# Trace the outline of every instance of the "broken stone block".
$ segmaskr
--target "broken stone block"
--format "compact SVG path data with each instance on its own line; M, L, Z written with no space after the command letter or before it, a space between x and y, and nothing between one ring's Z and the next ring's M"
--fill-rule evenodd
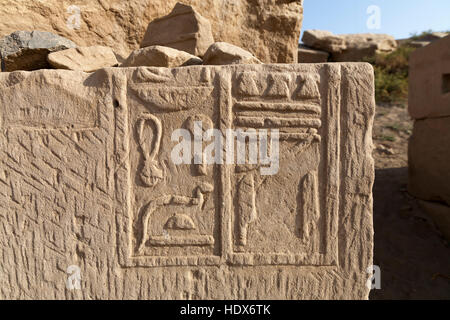
M164 17L153 20L148 26L141 45L142 48L154 45L159 45L169 47L187 52L193 55L202 57L210 45L214 43L211 26L209 21L198 13L193 7L179 3L177 3L171 13Z
M324 63L328 61L330 54L327 52L319 50L316 50L303 45L300 45L298 51L298 63Z
M450 117L450 35L440 40L434 42L424 48L418 49L411 53L409 65L409 99L408 103L410 116L416 119L432 118L441 117Z
M450 206L450 172L449 168L450 162L450 117L444 117L432 119L416 120L414 124L413 134L409 142L408 158L409 162L409 182L408 189L411 194L423 200L432 201L443 202Z
M397 48L397 42L392 36L385 34L349 34L335 35L331 32L318 30L305 30L302 40L308 47L320 50L323 50L331 54L331 61L338 62L353 62L364 61L364 59L372 57L377 53L386 53L391 52Z
M16 31L0 40L0 54L2 65L2 71L28 70L27 71L50 68L47 58L49 53L76 47L75 43L65 38L49 32L35 31Z
M104 45L113 48L116 53L126 58L132 51L139 47L149 22L159 17L166 16L175 5L178 0L89 1L89 7L84 8L83 1L71 5L66 1L56 0L34 1L32 5L25 1L7 0L7 6L4 1L0 7L0 17L6 17L0 20L0 35L6 35L17 30L29 30L38 29L60 34L81 46L88 46L94 44ZM214 41L222 41L232 43L252 52L262 61L266 63L295 63L297 58L297 49L303 17L303 0L260 0L256 1L242 0L225 1L209 0L188 0L190 5L211 23ZM77 29L77 22L79 22L81 29Z
M57 69L78 70L76 71L93 72L102 68L117 66L118 62L114 53L111 48L102 46L93 46L89 47L79 47L56 52L48 54L48 60L51 66Z
M127 59L123 62L122 67L136 67L140 66L157 67L169 67L167 68L175 67L193 65L197 65L202 64L203 60L184 51L177 50L172 48L160 46L151 46L140 49L133 51Z
M93 73L63 70L41 70L34 72L0 73L0 242L0 257L21 257L1 260L1 298L103 299L368 299L367 270L373 263L372 187L374 179L371 133L375 109L373 68L367 64L278 65L193 66L182 68L106 68ZM184 139L176 139L179 133L191 138L185 145L218 154L213 162L202 162L195 151L183 153L185 162L175 162L173 153ZM234 152L238 128L268 139L240 141L240 152ZM80 290L71 290L74 272L81 276ZM232 148L221 148L221 140L234 144ZM202 140L198 135L207 137L211 128L215 138ZM257 161L252 162L254 146L259 150ZM213 140L220 148L213 150L209 147ZM273 164L276 170L266 174Z
M241 48L228 43L222 42L216 42L208 48L204 56L203 60L203 64L208 65L216 65L239 64L262 64L254 55L247 51Z
M328 52L340 52L346 48L345 41L343 38L328 31L320 30L305 30L302 37L302 42L307 46L318 50L322 50Z

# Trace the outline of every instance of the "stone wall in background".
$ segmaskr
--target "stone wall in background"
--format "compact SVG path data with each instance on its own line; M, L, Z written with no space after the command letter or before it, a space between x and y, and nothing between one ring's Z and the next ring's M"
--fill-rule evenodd
M410 57L409 86L409 114L415 120L413 134L409 143L409 192L423 201L422 205L445 235L450 239L450 125L450 35L413 52Z
M132 50L139 47L148 25L152 20L169 14L177 2L176 0L132 0L128 1L110 0L81 0L76 2L55 0L40 1L16 0L0 0L0 16L8 18L0 20L0 38L15 31L22 30L37 30L53 32L74 41L79 46L105 45L112 48L125 59ZM297 61L297 49L303 15L302 0L186 0L182 2L192 5L200 14L211 22L214 40L231 43L249 51L263 62L293 63Z

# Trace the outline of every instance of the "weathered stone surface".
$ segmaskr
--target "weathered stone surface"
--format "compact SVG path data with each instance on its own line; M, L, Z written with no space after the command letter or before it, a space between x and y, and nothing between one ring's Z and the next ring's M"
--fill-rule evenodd
M90 47L80 47L56 52L48 54L48 60L51 66L57 69L64 69L88 72L92 72L102 68L117 66L118 62L114 53L111 48L103 46L94 46Z
M392 36L385 34L349 34L341 36L345 39L346 48L339 52L332 52L332 61L341 62L351 62L362 61L366 58L374 56L377 53L388 53L394 51L397 47L397 42Z
M450 206L443 205L443 204L435 202L424 201L420 200L419 204L422 208L431 218L435 224L445 237L450 241Z
M165 46L184 51L196 56L203 56L210 45L214 43L210 22L202 16L191 6L178 3L169 15L153 20L148 26L143 40L141 44L141 48L156 45Z
M181 68L107 68L92 74L62 70L44 70L33 72L0 73L0 252L1 259L0 298L171 299L366 299L368 294L366 269L373 264L372 189L374 174L371 133L374 110L373 69L367 64L267 65L197 66ZM223 132L230 128L279 129L279 170L274 175L262 176L261 171L267 164L177 165L171 160L172 149L179 143L171 138L175 129L192 130L192 122L200 119L207 128L215 127ZM65 289L77 275L81 278L81 290Z
M306 30L303 35L302 39L303 43L309 47L330 52L332 61L339 62L355 62L362 61L366 58L375 55L376 53L389 52L393 51L397 46L397 42L392 36L384 34L349 34L335 35L331 32L318 30Z
M0 40L0 54L2 69L2 71L7 71L24 70L28 71L46 68L49 68L47 57L49 53L76 47L75 43L67 39L48 32L34 31L16 31Z
M450 36L436 41L424 48L418 49L411 53L409 67L409 113L413 118L419 119L450 116Z
M186 52L167 47L161 46L151 46L136 50L123 62L122 67L136 67L140 66L157 67L174 67L192 65L197 65L202 64L202 59L199 58Z
M305 30L302 37L302 42L309 47L328 52L340 52L346 48L345 40L340 36L334 34L328 31L320 30Z
M310 48L306 46L300 45L298 51L298 63L323 63L328 61L330 54L327 52Z
M414 124L413 134L409 143L409 190L412 195L424 200L443 202L450 205L450 126L450 117L443 117L434 119L416 120Z
M216 65L239 64L262 64L254 55L247 51L243 49L228 43L222 42L216 42L208 48L205 54L203 63L206 65Z
M179 0L130 0L126 1L80 0L75 2L55 0L34 1L0 0L0 17L8 17L0 20L0 38L17 30L40 30L53 32L72 40L80 46L105 45L110 47L121 56L126 57L134 50L139 47L149 22L170 13ZM212 30L215 41L222 41L232 43L251 52L264 62L293 63L297 58L297 48L303 15L302 0L286 1L262 0L258 1L242 0L184 0L183 3L191 5L212 24Z

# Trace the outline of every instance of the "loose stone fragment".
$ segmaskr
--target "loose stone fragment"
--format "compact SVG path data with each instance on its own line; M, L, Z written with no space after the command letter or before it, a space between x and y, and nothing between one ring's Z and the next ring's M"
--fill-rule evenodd
M199 58L186 52L167 47L159 46L151 46L140 49L133 51L131 54L124 62L121 66L124 67L152 66L157 67L169 67L167 68L175 67L193 65L197 65L202 64L202 59Z
M49 54L48 59L49 63L56 69L61 69L74 70L88 72L92 72L102 68L117 66L118 62L114 53L111 48L102 46L94 46L90 47L81 47L59 51L54 53Z
M261 62L249 52L243 49L228 43L222 42L216 42L208 48L203 59L203 63L206 65L216 65L239 64L261 64Z
M17 31L1 39L0 40L0 55L2 63L2 71L6 71L8 72L18 70L32 71L33 70L50 68L47 58L49 53L76 47L75 43L67 39L52 33L39 31Z

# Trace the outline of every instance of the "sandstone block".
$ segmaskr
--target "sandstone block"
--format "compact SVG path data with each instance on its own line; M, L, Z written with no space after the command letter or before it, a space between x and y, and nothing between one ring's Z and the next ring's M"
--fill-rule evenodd
M397 46L397 42L392 36L384 34L349 34L335 35L331 32L318 30L308 30L304 32L302 41L309 47L325 51L331 53L331 60L337 62L355 62L362 61L366 58L374 56L377 53L385 53L393 51Z
M184 51L196 56L203 56L210 45L214 43L211 26L210 22L202 16L191 6L177 3L172 12L168 15L154 20L149 24L143 40L141 44L141 48L156 45L165 46Z
M0 55L2 63L2 71L28 70L33 70L49 68L47 57L49 53L76 47L75 43L67 39L51 33L50 32L34 31L16 31L0 40Z
M319 50L317 50L301 45L298 50L298 62L301 63L324 63L328 61L330 54L327 52Z
M309 47L328 52L340 52L346 48L345 40L341 37L334 34L328 31L318 30L305 30L302 37L302 42Z
M261 64L261 62L251 53L243 49L228 43L222 42L216 42L208 48L204 56L203 61L204 65L216 65L239 64Z
M8 19L0 19L0 37L18 30L41 30L56 33L69 39L81 46L103 45L113 48L120 56L127 57L133 50L138 49L150 21L169 14L179 0L86 1L72 2L57 0L33 1L33 5L29 5L29 1L0 0L0 16ZM211 23L214 40L232 43L254 53L261 60L267 63L296 63L298 42L303 16L303 0L280 1L268 0L251 1L245 0L222 1L212 0L182 0L185 4L190 5Z
M122 67L136 67L140 66L157 67L166 67L170 68L175 67L191 65L197 65L202 64L203 60L184 51L177 50L172 48L160 46L151 46L136 50L123 62Z
M339 52L332 52L332 61L341 62L351 62L362 61L367 58L373 57L376 53L388 53L394 51L397 47L397 42L392 36L385 34L346 34L341 36L345 42L345 49Z
M434 119L416 120L414 124L413 134L409 143L409 184L408 189L411 194L421 199L431 201L443 202L450 206L450 172L449 168L450 164L450 117L443 117Z
M117 66L118 62L114 53L111 48L102 46L93 46L91 47L81 47L54 52L48 55L48 60L51 66L57 69L63 69L89 72L93 72L99 69L109 67Z
M279 65L194 66L182 68L106 68L90 74L76 71L46 70L31 72L0 73L0 218L1 298L103 299L368 299L367 268L373 264L372 187L374 176L371 133L375 107L374 102L373 69L367 64ZM269 144L257 144L276 157L251 163L248 153L241 162L191 163L196 154L186 152L188 163L176 164L171 154L180 141L171 137L178 128L191 135L200 120L204 129L218 128L216 139L238 129L270 135ZM67 290L68 277L76 270L80 276L80 290ZM261 173L277 161L279 169L270 176ZM224 152L234 161L234 148Z
M410 56L409 71L409 99L408 103L410 116L415 119L419 119L441 117L446 117L450 116L450 35L440 40L436 41L425 47L414 51Z

